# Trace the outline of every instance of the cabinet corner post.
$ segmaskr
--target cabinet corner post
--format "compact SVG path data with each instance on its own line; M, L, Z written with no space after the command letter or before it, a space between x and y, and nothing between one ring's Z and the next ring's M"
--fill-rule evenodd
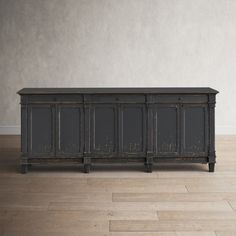
M209 94L208 104L209 114L209 143L208 156L209 170L210 172L214 172L214 168L216 160L215 147L215 108L216 98L215 94Z
M22 154L21 156L20 165L20 171L22 174L26 174L28 171L28 167L31 165L28 163L28 159L26 155Z

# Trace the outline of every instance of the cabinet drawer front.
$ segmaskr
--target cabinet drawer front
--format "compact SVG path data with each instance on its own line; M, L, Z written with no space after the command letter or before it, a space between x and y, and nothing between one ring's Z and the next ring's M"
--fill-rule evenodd
M104 95L84 95L84 101L88 103L145 103L145 95L135 95L117 94L112 95L106 94L102 94Z
M76 95L71 94L73 95L56 95L55 98L56 101L62 103L60 102L65 103L63 102L68 103L66 102L73 103L83 103L83 96L79 94L74 94Z
M154 103L207 103L208 101L208 96L206 95L154 95L153 99Z
M36 103L72 103L81 103L83 102L83 98L82 95L75 95L71 94L73 95L35 95L23 96L23 99L22 97L23 102Z

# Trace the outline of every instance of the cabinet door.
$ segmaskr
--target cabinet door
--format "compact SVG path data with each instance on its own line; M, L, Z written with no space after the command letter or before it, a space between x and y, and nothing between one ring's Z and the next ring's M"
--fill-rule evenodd
M69 105L59 105L57 111L57 146L56 148L57 152L57 156L61 155L70 154L78 154L83 152L83 128L82 130L83 124L83 117L82 113L83 111L82 106L78 105L71 105L67 104Z
M124 154L127 154L142 155L145 153L146 149L146 122L145 105L141 104L123 104L122 106L121 104L120 115L120 122L119 120L120 126L120 152Z
M172 104L160 104L155 106L154 113L154 152L159 156L169 156L167 157L175 156L179 155L180 150L179 137L179 130L180 124L179 119L180 115L179 109L179 105L175 104L171 105Z
M55 109L53 106L49 105L31 105L30 107L29 105L28 121L29 135L28 133L29 147L29 152L30 156L35 156L46 157L53 156L55 151L54 146L54 131L55 131L54 127L55 123L54 122L54 114Z
M116 142L117 136L117 110L116 105L112 104L95 104L91 105L91 152L93 153L105 155L113 155L116 151L117 153L117 145L116 147L117 141Z
M206 156L207 154L208 132L207 133L208 121L208 116L207 105L200 105L202 104L197 105L185 104L186 105L182 105L181 114L181 144L182 142L181 148L182 156L190 156L188 157L195 156Z

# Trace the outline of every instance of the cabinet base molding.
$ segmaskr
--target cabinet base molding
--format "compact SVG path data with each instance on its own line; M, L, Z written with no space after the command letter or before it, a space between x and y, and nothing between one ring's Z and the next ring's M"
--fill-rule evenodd
M144 164L144 168L145 172L150 173L153 171L153 167L162 164L193 164L195 163L208 164L209 172L214 172L215 163L208 163L208 158L201 157L189 158L175 158L169 157L162 158L154 157L152 162L146 162L146 157L140 158L123 158L116 156L118 157L112 158L108 157L104 158L100 158L92 157L94 158L89 158L89 162L84 162L84 158L80 157L81 158L29 158L26 162L25 158L21 163L21 173L26 174L30 170L32 166L49 165L53 166L60 165L64 166L69 165L69 166L74 165L82 166L85 173L90 173L92 165L96 171L96 165L113 165L120 164L129 166L132 165L137 165Z

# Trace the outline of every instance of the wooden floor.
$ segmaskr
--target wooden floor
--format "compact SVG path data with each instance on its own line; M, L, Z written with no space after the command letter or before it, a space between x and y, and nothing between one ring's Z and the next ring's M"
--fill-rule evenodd
M153 173L144 173L144 166L124 167L96 166L90 174L83 174L81 166L33 167L27 175L20 174L18 170L19 158L19 150L15 148L10 149L11 138L7 137L7 148L3 145L4 137L0 137L0 191L0 236L36 236L40 235L45 236L106 236L215 236L229 236L236 235L236 136L219 136L217 140L217 164L215 173L209 173L206 165L196 164L186 165L164 165L154 167ZM14 147L20 144L15 138L12 142Z

